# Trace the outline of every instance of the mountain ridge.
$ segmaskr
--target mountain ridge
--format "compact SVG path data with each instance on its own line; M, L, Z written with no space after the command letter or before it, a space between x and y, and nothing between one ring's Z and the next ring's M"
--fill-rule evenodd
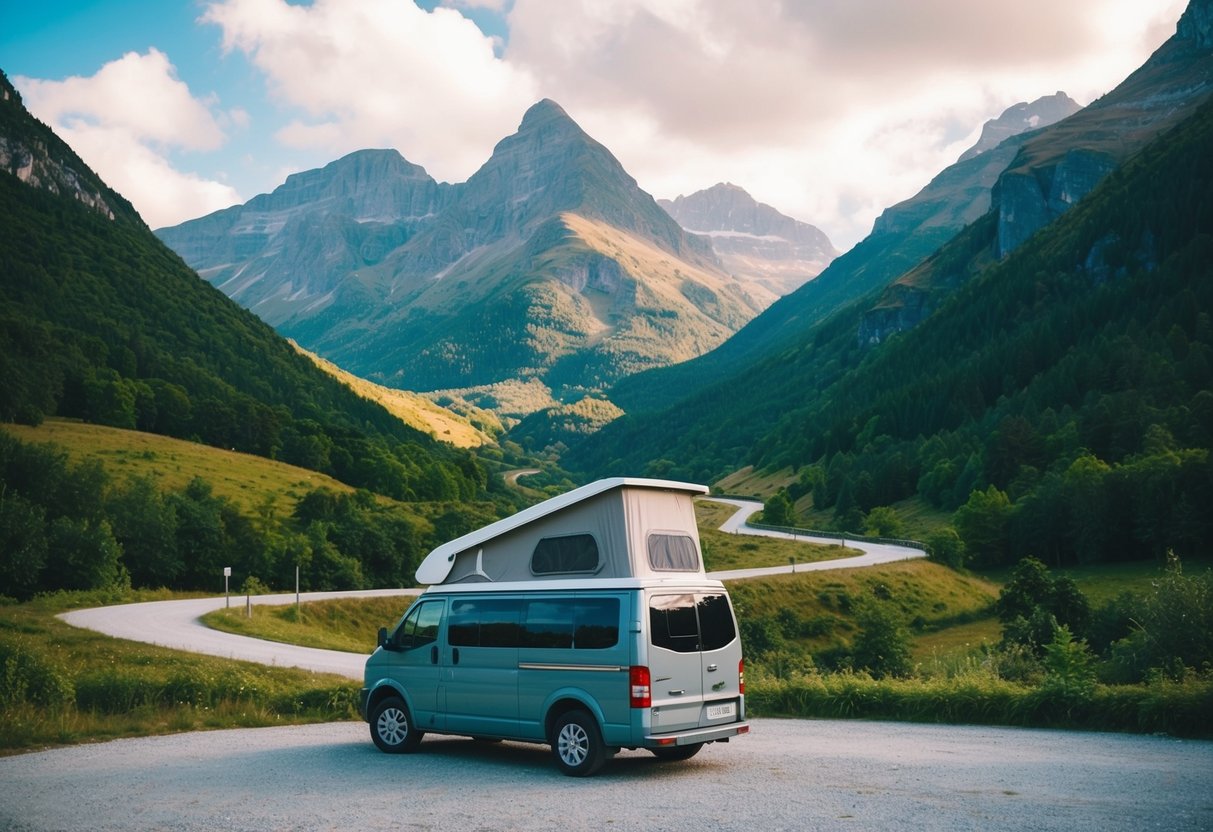
M546 98L528 108L516 132L498 142L491 156L465 183L435 183L422 169L387 151L358 151L321 170L296 175L271 195L157 233L206 278L310 350L363 377L386 385L422 391L457 390L513 379L549 378L554 395L576 399L638 369L684 360L717 345L761 309L762 301L724 271L707 241L686 233L626 171L610 151L584 132L558 104ZM347 200L352 184L324 184L324 176L372 165L384 166L383 197L360 214ZM658 334L647 342L635 334L643 330Z

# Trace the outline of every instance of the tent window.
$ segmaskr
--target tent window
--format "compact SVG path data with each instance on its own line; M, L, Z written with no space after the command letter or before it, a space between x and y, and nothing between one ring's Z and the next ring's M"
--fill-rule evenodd
M649 535L647 544L649 561L651 568L658 571L699 571L698 551L692 538L687 535L655 533Z
M599 568L599 551L595 538L589 534L574 535L541 539L534 549L531 560L531 572L536 575L594 572Z

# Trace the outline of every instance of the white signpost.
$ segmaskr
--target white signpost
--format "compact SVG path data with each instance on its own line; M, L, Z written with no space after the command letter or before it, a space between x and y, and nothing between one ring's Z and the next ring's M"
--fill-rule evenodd
M229 580L232 571L230 567L224 567L223 573L225 580L225 608L230 608Z

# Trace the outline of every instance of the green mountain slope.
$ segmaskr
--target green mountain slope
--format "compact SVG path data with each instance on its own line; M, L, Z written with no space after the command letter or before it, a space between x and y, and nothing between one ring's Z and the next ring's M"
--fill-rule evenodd
M855 336L868 303L853 304L774 356L649 419L624 418L566 456L568 465L596 472L639 471L711 479L742 465L801 469L801 493L812 491L817 508L834 508L842 525L855 523L858 513L917 494L947 509L964 504L975 490L1007 505L991 543L975 556L990 564L1027 551L1059 560L1129 557L1170 547L1190 551L1213 543L1206 507L1213 503L1213 318L1213 105L1207 104L1103 181L1088 197L1006 258L969 278L920 325L871 348ZM987 245L997 217L992 212L939 252L936 260L970 263Z
M810 329L840 309L910 272L879 299L871 299L872 313L859 322L860 338L876 341L917 324L958 284L983 264L979 261L943 274L915 267L992 207L997 221L987 230L993 257L1004 257L1087 194L1102 177L1157 136L1193 112L1213 91L1213 2L1192 0L1172 36L1139 68L1113 90L1080 111L1048 127L1008 139L994 149L961 161L942 172L916 196L884 212L867 239L833 262L818 278L770 307L719 348L691 362L624 379L609 392L612 399L630 413L660 409L718 379L747 371L748 367L795 347Z
M0 75L0 216L0 420L35 423L45 415L59 415L174 436L288 461L400 499L472 498L482 493L486 477L474 459L402 424L380 406L359 397L316 367L258 319L204 282L151 234L126 201L105 186L53 132L29 115L7 78Z

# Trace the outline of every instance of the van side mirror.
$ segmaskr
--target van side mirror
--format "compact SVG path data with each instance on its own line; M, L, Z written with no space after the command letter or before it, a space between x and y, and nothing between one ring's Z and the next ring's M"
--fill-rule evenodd
M385 649L390 649L388 641L388 632L386 627L380 627L378 631L377 641L378 647Z

